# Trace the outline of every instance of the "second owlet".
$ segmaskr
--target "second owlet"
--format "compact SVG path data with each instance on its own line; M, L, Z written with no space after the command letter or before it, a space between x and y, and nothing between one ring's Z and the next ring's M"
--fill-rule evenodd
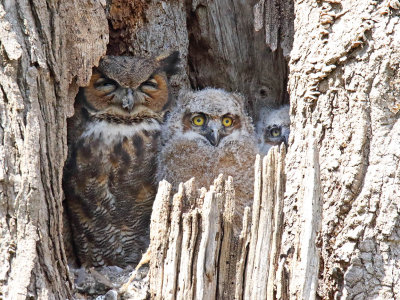
M64 171L63 185L66 198L67 214L71 224L76 254L81 264L87 266L117 265L121 267L138 262L149 244L149 222L157 185L155 181L156 163L160 127L165 108L169 101L167 77L175 72L178 59L178 52L174 52L170 56L162 58L149 58L106 56L94 70L88 87L82 88L77 97L74 116L69 123L69 155Z
M221 172L226 176L232 176L236 198L239 202L237 209L238 215L243 215L244 206L251 206L253 198L254 163L257 152L256 140L251 118L246 114L244 107L244 99L241 95L234 93L229 93L223 90L209 88L195 92L184 92L180 94L176 104L172 110L161 136L161 148L159 158L158 180L167 179L176 190L179 183L195 177L198 187L209 187ZM240 224L235 224L241 228L241 223L239 219Z
M266 155L271 147L283 143L287 146L290 130L289 105L284 105L276 109L266 108L261 109L259 116L259 120L256 125L256 129L258 140L259 150L261 154Z

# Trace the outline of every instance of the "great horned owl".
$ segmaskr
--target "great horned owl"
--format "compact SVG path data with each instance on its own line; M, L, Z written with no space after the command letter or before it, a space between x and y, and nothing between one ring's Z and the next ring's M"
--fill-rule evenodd
M290 130L289 105L284 105L276 109L266 108L261 109L259 116L259 119L256 125L256 131L258 139L259 150L261 154L266 155L271 147L275 145L279 145L283 142L287 146Z
M195 92L182 92L179 97L161 133L161 146L157 176L158 180L166 179L176 188L180 182L184 182L195 176L198 187L209 187L217 176L222 173L227 176L232 176L236 195L236 199L240 201L237 209L238 215L242 215L244 207L252 204L253 196L254 162L257 152L256 140L251 119L246 113L244 107L244 99L241 95L234 93L229 93L223 90L210 88ZM241 229L241 220L239 225Z
M69 121L69 156L65 167L63 184L66 200L66 207L72 230L76 253L82 266L117 265L123 267L129 264L135 264L140 260L141 252L145 251L149 241L149 223L153 201L156 193L155 172L160 126L165 109L168 104L168 76L175 73L179 52L174 52L170 56L162 58L149 58L105 56L94 70L88 87L81 88L76 99L75 114Z

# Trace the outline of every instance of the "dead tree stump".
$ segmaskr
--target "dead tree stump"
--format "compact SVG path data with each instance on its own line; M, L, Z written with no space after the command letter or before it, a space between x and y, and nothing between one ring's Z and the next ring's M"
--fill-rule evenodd
M172 186L167 182L162 180L154 205L151 226L150 292L152 299L265 299L277 293L286 294L286 286L282 281L284 270L278 266L283 215L283 201L285 182L285 167L284 162L286 151L284 147L276 147L262 160L258 155L255 164L254 200L253 207L246 207L243 217L243 227L240 235L234 233L233 222L236 204L235 200L234 183L231 177L226 178L221 174L207 192L205 188L195 190L194 179L180 184L177 194L171 195Z

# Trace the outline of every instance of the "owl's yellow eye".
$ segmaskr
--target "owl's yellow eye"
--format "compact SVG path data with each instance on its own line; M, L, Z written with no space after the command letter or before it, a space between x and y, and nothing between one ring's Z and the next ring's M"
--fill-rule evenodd
M222 120L222 122L223 126L228 127L230 127L232 125L233 121L234 120L230 117L224 117Z
M280 128L274 127L276 128L272 128L270 132L273 137L279 137L281 135L281 131Z
M192 120L193 124L197 126L202 126L204 124L205 120L204 116L198 115L192 118Z

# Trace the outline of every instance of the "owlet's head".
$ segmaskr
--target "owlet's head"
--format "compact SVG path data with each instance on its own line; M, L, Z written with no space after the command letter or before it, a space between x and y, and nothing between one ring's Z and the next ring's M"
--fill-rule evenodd
M271 147L275 145L279 145L284 142L287 146L290 130L289 105L284 105L279 108L275 109L265 108L260 111L259 118L256 127L257 137L258 135L260 149L263 154L266 154Z
M179 61L179 52L174 52L167 57L147 58L124 56L105 56L100 62L98 67L93 69L93 74L88 87L83 88L81 92L83 92L84 105L88 110L96 112L105 112L117 114L133 114L148 110L158 113L164 109L168 102L168 76L175 74L177 70L177 65Z
M180 118L176 122L180 124L180 128L184 134L192 139L200 139L210 146L217 147L234 134L242 134L242 131L252 131L251 122L244 109L244 99L240 94L230 93L220 89L215 89L209 88L196 92L186 91L180 94L177 105L179 106L179 112L172 112Z

